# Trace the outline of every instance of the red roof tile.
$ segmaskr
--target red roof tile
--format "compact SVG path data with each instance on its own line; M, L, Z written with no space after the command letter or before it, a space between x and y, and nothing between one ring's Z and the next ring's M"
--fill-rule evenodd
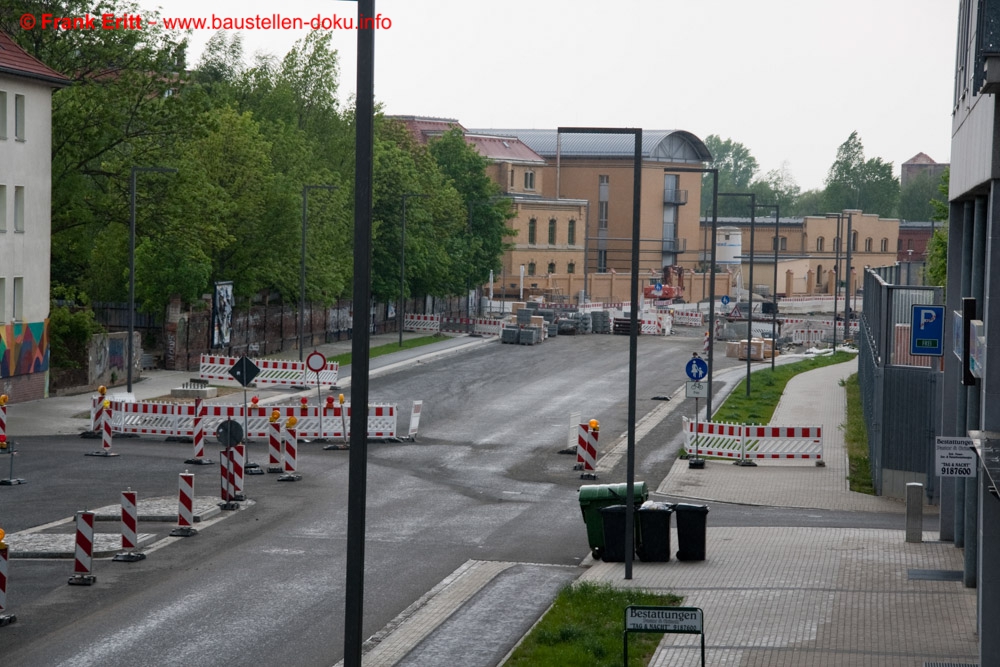
M525 144L515 137L482 135L466 133L465 138L466 142L475 147L481 155L495 162L526 162L544 164L545 160L537 153Z
M44 81L48 83L60 86L69 85L70 80L46 65L28 53L13 41L7 34L0 32L0 73Z

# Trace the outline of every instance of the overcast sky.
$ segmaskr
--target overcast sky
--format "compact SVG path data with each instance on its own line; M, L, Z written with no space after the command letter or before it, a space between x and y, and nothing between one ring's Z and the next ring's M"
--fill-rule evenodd
M891 161L898 176L900 164L922 151L940 163L949 161L958 0L620 0L616 3L587 0L510 0L500 3L465 0L376 0L376 8L392 25L376 34L375 95L387 113L453 117L467 127L549 128L584 125L687 130L703 138L713 133L745 144L759 162L762 174L785 164L801 189L821 188L838 146L857 129L867 156ZM301 16L357 16L357 3L328 0L161 0L162 16ZM261 50L281 57L305 32L290 30L243 31L248 55ZM354 93L357 33L339 29L333 36L342 58L341 87L343 99ZM212 30L193 34L190 63L196 63Z

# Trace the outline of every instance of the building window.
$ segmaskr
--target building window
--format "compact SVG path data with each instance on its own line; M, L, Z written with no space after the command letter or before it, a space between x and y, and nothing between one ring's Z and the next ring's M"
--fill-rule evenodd
M537 224L536 220L533 218L529 220L528 227L528 244L533 246L536 242L536 230Z
M901 239L897 239L897 252L900 252L902 249L902 239L900 238Z
M550 219L548 225L548 245L555 245L556 243L557 221L554 219Z
M535 175L533 171L526 171L524 177L524 186L525 190L535 190Z
M880 251L884 253L888 252L888 239L886 238L881 239Z
M841 248L841 239L840 237L836 237L833 241L833 252L838 253L836 252L840 252Z
M510 169L509 180L509 188L513 190L515 183L515 173L514 168Z
M24 298L23 277L14 277L13 282L13 321L23 321L23 302Z
M571 219L568 223L567 232L567 244L571 246L576 244L575 233L575 229L576 221Z
M818 237L816 240L816 252L824 252L825 241L824 237Z
M24 232L24 186L15 186L14 191L14 223L13 227L15 232Z
M6 193L6 186L0 183L0 233L6 232L7 228L6 221L6 214L7 208L6 204L7 200Z
M598 217L599 229L608 229L608 201L600 201L598 204Z
M787 250L787 237L772 237L772 250L779 250L783 251Z
M858 232L853 230L851 238L851 251L858 251Z
M536 264L533 262L529 262L528 267L528 275L530 276L534 276L535 274L536 268Z
M823 265L818 265L816 272L816 285L818 286L822 284L823 269Z
M609 183L609 176L607 175L599 175L599 185L608 185Z
M575 263L573 262L569 262L567 266L567 273L570 274L574 274L575 272Z
M7 322L6 315L6 279L0 275L0 324Z
M548 264L548 274L552 274L556 273L556 265L553 261Z
M7 93L4 91L0 91L0 140L4 140L7 139Z
M865 248L865 252L872 252L873 243L873 239L869 237L865 240L864 246Z
M608 204L609 200L609 175L599 175L598 210L598 225L599 229L608 229L609 208Z
M16 93L15 98L15 138L21 141L25 141L25 96Z
M908 239L907 242L907 248L908 250L912 250L913 248L913 239Z
M597 271L600 273L607 273L607 250L598 250L597 257Z

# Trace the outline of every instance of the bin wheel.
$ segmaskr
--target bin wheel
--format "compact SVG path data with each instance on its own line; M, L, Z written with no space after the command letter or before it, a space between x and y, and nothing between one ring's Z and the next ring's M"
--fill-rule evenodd
M594 547L592 550L592 555L594 560L600 560L601 558L602 551L600 547Z

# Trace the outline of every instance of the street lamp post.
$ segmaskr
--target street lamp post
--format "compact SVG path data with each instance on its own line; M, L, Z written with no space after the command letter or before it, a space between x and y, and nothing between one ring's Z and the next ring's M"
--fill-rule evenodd
M300 261L300 293L299 316L299 331L298 342L300 363L304 360L304 323L305 301L306 251L307 211L307 199L309 190L320 189L334 192L338 186L328 185L303 185L302 194L301 252Z
M836 218L837 222L837 226L836 239L834 243L835 256L834 273L834 300L833 323L833 343L832 348L834 353L836 353L837 332L837 319L839 290L840 260L840 253L842 242L842 226L843 214L839 213L832 213L825 216L830 219Z
M134 358L135 300L135 248L136 226L136 184L138 172L176 173L177 169L157 166L147 167L140 167L132 166L130 177L130 213L129 256L129 294L128 317L127 364L127 392L132 392Z
M847 241L846 260L845 275L846 273L845 304L844 308L845 316L845 327L843 337L846 341L847 334L850 329L850 323L852 311L851 305L852 277L852 272L851 259L854 242L852 227L853 212L844 213L847 217Z
M406 223L406 209L407 199L412 197L423 198L430 197L426 194L416 193L407 193L402 195L402 211L401 234L400 263L400 292L399 307L397 312L399 343L399 347L403 347L403 331L404 321L403 312L405 300L405 245Z
M777 294L778 276L778 253L780 241L779 223L780 219L780 204L766 205L763 204L758 207L767 208L773 208L775 212L774 243L774 257L773 286L772 299L773 303L772 316L772 343L771 366L772 372L775 367L776 335L776 322L778 306Z
M710 285L709 292L709 337L706 409L706 416L709 421L713 415L712 402L712 381L715 333L715 272L717 257L717 245L716 240L718 217L718 169L714 168L672 167L666 167L663 172L670 173L690 173L711 174L713 179L713 189L711 218L712 222L709 274Z
M747 317L748 328L747 345L746 397L750 398L751 388L751 368L752 356L751 343L752 339L753 287L755 228L756 193L719 193L719 196L736 197L750 197L750 242L748 287L748 299L749 303Z

